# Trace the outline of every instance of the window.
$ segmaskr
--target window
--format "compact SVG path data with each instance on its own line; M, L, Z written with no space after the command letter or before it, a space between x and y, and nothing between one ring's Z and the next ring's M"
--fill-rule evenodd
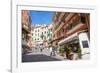
M43 31L42 34L43 36Z
M89 47L88 42L87 40L83 41L82 42L83 48L88 48Z
M46 35L46 30L45 33Z

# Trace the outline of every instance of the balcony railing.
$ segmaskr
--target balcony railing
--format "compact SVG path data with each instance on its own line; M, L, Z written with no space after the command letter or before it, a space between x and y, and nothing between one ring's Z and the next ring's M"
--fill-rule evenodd
M31 31L31 27L28 25L22 24L22 28L23 28L28 32L30 32Z
M55 33L61 29L65 23L63 22L61 22L57 27L56 25L56 29ZM68 14L68 15L65 19L66 23L74 14L75 13L72 13Z
M60 20L62 20L65 14L65 12L64 12L60 14L59 19Z
M65 18L65 22L68 22L70 18L75 14L73 13L69 13L71 14L67 14L69 15Z
M73 32L84 25L86 24L80 23L78 24L67 32L67 34L69 34Z
M55 33L61 29L61 28L64 24L65 23L61 22L62 23L56 26L56 31L53 33Z

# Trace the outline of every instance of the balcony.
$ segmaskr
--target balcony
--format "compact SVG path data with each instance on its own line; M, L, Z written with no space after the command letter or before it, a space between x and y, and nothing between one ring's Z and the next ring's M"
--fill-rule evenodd
M65 18L65 22L68 22L70 18L75 14L73 13L69 13L71 14L67 14L69 15Z
M62 34L57 38L59 39L64 38L64 34Z
M62 21L61 24L58 25L57 24L56 29L54 33L57 33L61 28L64 24Z
M67 34L68 34L72 33L80 28L84 28L84 25L86 24L80 23L78 24L67 32Z
M68 15L65 19L65 23L63 22L60 23L59 26L56 26L56 29L55 33L56 33L63 27L66 22L68 22L68 21L74 14L75 13L72 13L68 14Z
M55 29L59 29L57 28L61 25L56 25L54 29L57 30Z
M22 24L22 28L28 32L32 31L31 30L30 26L25 24Z
M65 12L62 12L59 17L59 20L62 20L63 16L64 18Z

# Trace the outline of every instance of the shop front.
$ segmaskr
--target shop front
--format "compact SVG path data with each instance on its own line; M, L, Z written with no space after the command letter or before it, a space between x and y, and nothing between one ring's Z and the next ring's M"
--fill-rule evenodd
M59 50L63 49L63 52L62 53L65 53L67 59L71 59L72 60L72 59L75 59L76 60L76 59L86 59L86 57L88 57L87 59L89 58L89 55L86 56L87 53L91 52L89 51L89 41L88 42L87 35L85 35L86 33L85 32L79 33L78 32L73 34L74 34L64 39L59 42L58 42L58 45L59 45ZM83 41L87 41L87 42L85 42L83 43ZM75 58L74 54L76 55L76 58ZM83 43L83 44L82 43ZM84 47L85 46L85 47ZM69 55L69 56L68 56ZM84 57L85 56L85 57Z

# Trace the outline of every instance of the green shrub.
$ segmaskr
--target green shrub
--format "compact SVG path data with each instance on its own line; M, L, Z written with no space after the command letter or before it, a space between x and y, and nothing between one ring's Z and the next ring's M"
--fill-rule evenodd
M70 54L72 50L71 47L68 47L67 49L67 53Z
M64 47L62 45L59 50L60 53L64 53Z
M78 57L81 58L81 50L82 49L78 48L77 53L78 53Z

